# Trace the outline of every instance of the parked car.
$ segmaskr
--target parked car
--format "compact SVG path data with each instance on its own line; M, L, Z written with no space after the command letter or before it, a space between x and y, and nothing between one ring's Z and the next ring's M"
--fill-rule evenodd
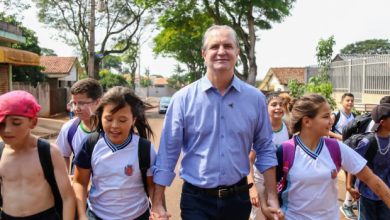
M171 97L161 97L159 104L159 113L161 114L166 113L168 106L171 100Z

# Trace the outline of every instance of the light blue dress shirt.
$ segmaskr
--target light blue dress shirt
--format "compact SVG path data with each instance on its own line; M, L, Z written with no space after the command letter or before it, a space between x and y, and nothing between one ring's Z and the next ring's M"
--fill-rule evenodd
M183 154L180 171L180 177L190 184L204 188L213 188L219 186L235 184L249 174L249 153L252 148L256 151L257 159L255 165L261 173L269 168L277 165L275 149L272 139L272 131L268 115L266 100L263 94L257 89L243 82L235 76L223 97L205 76L177 92L173 97L167 111L162 132L158 154L154 168L154 182L160 185L169 186L175 177L174 169L182 150Z

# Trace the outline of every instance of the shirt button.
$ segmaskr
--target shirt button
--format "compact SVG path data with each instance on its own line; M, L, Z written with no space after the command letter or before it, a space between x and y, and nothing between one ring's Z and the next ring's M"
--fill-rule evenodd
M224 119L224 116L221 116L221 119Z
M221 135L221 138L224 138L224 135Z
M223 154L222 152L221 157L224 157L224 153Z

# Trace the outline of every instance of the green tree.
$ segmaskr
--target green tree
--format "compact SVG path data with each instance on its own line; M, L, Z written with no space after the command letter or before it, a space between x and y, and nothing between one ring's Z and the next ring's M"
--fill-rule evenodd
M368 39L370 40L359 41L355 43L349 44L342 49L341 49L340 53L343 54L349 54L347 55L354 54L390 54L390 43L388 39Z
M26 39L26 43L16 43L11 45L12 48L24 50L39 54L41 53L41 49L38 44L38 39L36 36L35 32L25 27L13 16L6 16L4 12L0 12L0 21L8 23L17 26L21 30L22 34ZM38 83L44 81L46 75L41 72L42 68L38 66L13 66L12 71L12 80L14 81L25 82L29 83L34 86L37 86Z
M318 65L320 69L319 74L310 78L307 84L301 84L295 80L289 81L288 86L290 93L293 97L297 98L301 97L304 93L316 93L320 94L325 97L332 109L336 108L336 103L333 97L331 96L333 91L333 87L329 79L329 72L333 51L333 47L335 44L334 36L332 36L327 39L320 39L320 40L316 48L316 53Z
M96 34L101 40L96 43L96 53L101 55L101 58L110 54L121 54L127 50L133 43L133 39L137 34L141 28L145 28L146 23L143 17L147 9L153 5L156 1L145 1L139 0L135 1L119 0L113 0L111 1L104 1L106 4L105 10L100 13L95 13ZM58 31L58 36L64 40L67 44L78 48L82 57L81 61L84 67L88 67L87 63L89 58L88 49L90 36L89 29L90 5L89 1L83 0L33 0L38 8L38 14L39 20ZM115 48L116 42L123 42L124 46L121 49ZM95 69L98 71L100 59L96 59Z
M185 70L181 68L179 64L177 64L174 70L174 74L172 74L167 80L169 88L170 87L178 90L179 89L188 84L191 82L192 82L188 74L185 74Z
M46 56L57 56L57 55L54 50L47 48L41 48L41 55Z
M201 10L196 6L197 2L196 0L189 1L178 1L174 7L168 6L163 15L159 17L158 26L162 28L161 32L154 38L155 45L153 49L156 54L173 58L185 65L187 70L182 69L180 73L182 76L184 71L191 75L191 79L196 80L200 78L205 71L204 61L201 55L202 36L206 29L211 25L213 21L207 13Z
M114 87L115 86L129 86L128 82L126 80L123 76L118 74L114 74L108 71L109 70L104 70L99 73L100 77L100 79L99 81L105 91L106 91L110 88Z
M103 69L108 69L112 68L120 72L122 71L122 64L121 57L119 56L108 55L104 57L101 62L101 65Z

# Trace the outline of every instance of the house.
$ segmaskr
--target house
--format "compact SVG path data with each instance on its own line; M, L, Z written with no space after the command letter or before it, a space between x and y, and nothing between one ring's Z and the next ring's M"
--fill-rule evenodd
M31 52L17 49L14 49L10 47L12 43L26 43L26 38L22 35L22 31L18 27L8 23L0 21L0 94L2 94L13 90L12 75L12 66L39 66L39 55Z
M305 83L305 68L301 67L272 67L274 68L270 68L264 78L259 87L260 90L268 92L271 91L286 91L288 90L287 86L289 81L293 80L297 80L299 84L300 83Z
M69 88L77 81L79 77L82 72L82 69L79 62L77 57L69 57L47 56L40 56L40 66L44 67L44 70L42 72L46 74L49 81L55 81L59 88L67 87Z
M336 101L341 100L341 95L347 92L354 94L355 98L355 109L363 111L369 111L374 104L378 104L380 100L383 96L390 95L390 54L380 55L371 55L361 54L345 55L337 54L331 64L329 74L331 82L333 86L333 96Z

